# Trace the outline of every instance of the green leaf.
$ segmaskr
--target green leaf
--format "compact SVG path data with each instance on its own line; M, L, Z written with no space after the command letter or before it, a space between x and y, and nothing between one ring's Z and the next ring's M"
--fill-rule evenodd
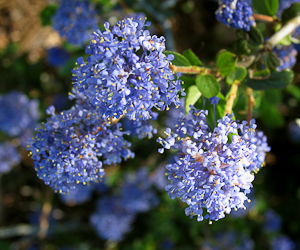
M272 70L275 69L280 66L281 61L280 60L273 52L267 52L264 61L266 67Z
M262 120L265 125L274 128L281 127L283 126L285 122L283 117L279 112L277 108L273 103L269 103L266 99L267 98L262 98L260 107L259 111L261 120Z
M186 91L185 102L185 109L187 114L190 109L189 105L194 105L199 99L201 97L201 93L198 89L197 86L193 85L189 87L188 87Z
M234 49L237 54L242 55L248 55L252 52L251 51L248 46L248 41L242 38L237 40L234 43Z
M42 24L42 26L51 25L51 17L56 13L57 7L56 5L48 5L41 11L40 15L40 19Z
M283 88L289 85L292 81L294 77L294 73L291 71L285 70L281 72L273 71L270 76L266 79L257 80L255 79L247 79L246 84L248 86L256 90L262 90L278 88L278 89Z
M185 50L183 53L183 54L189 61L191 65L197 66L201 66L203 65L199 58L194 53L191 49L187 49L189 50Z
M208 98L209 98L213 96L217 96L220 91L220 85L216 78L211 75L207 74L209 75L199 75L196 79L196 84L202 95Z
M296 3L293 3L289 8L285 9L282 13L282 22L284 23L295 17L299 16L300 14L300 2Z
M247 74L247 72L245 68L241 67L236 67L235 69L228 74L226 78L226 82L229 84L232 84L236 81L241 82L243 81Z
M178 53L170 51L164 51L163 53L166 55L174 55L174 59L172 60L172 64L178 66L189 66L191 65L188 59L184 56Z
M264 39L262 34L260 30L259 29L252 26L248 34L249 34L249 37L248 44L250 48L256 48L260 46L262 46L262 45L264 41Z
M219 69L221 75L225 76L229 74L235 67L237 60L236 56L234 54L227 51L226 51L224 52L223 52L218 56L216 64Z
M273 16L276 14L278 7L278 0L252 0L252 7L260 14L266 15Z
M182 87L186 89L190 86L195 85L195 78L193 77L186 76L182 75L181 77L180 75L180 79L184 82L183 83Z
M286 89L286 91L290 93L293 97L299 101L300 101L300 88L295 85L289 85Z

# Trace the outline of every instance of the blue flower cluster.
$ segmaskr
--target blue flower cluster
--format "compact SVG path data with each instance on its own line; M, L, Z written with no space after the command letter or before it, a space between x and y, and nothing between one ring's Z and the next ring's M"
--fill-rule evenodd
M296 248L296 246L294 242L288 237L284 235L281 235L277 237L274 237L271 243L271 250L295 250Z
M264 219L264 230L268 232L276 232L280 230L282 221L280 217L274 210L270 209L266 211Z
M291 46L285 46L279 45L273 48L273 51L275 54L280 60L280 66L278 67L277 68L278 71L281 71L285 69L291 69L296 63L296 57L298 53L293 44L289 45Z
M134 154L129 150L130 144L123 137L131 133L122 131L120 119L125 118L129 120L134 133L140 138L146 137L151 138L156 131L149 122L156 119L158 114L151 109L168 110L171 104L180 105L179 92L182 92L181 81L175 78L169 66L173 56L166 56L162 53L165 49L163 37L152 36L143 28L150 25L150 22L145 23L145 19L136 16L119 21L110 31L109 24L105 23L105 32L98 30L94 33L90 44L86 48L86 53L90 55L85 63L82 57L77 59L78 67L73 70L74 87L69 95L70 99L75 99L76 103L71 109L56 114L53 106L49 107L47 112L52 115L38 132L37 136L29 141L28 147L31 152L37 174L44 182L60 193L67 193L81 183L85 185L90 182L99 181L104 176L103 164L110 165L120 163L122 159L133 158Z
M94 185L88 185L78 184L75 189L71 190L70 190L68 194L60 194L60 198L62 201L64 203L68 205L78 205L83 203L87 201L91 198L93 189L94 189Z
M26 132L33 130L37 124L37 119L38 121L39 115L38 106L39 104L37 100L29 100L26 95L18 91L12 91L4 95L0 95L0 130L10 137L21 137L26 134Z
M21 160L21 158L18 151L17 152L17 148L12 145L11 143L7 142L3 143L0 143L0 175L4 173L9 172L13 166L19 164L19 163Z
M151 183L148 177L148 170L145 168L141 168L134 174L127 175L124 183L121 187L121 193L117 196L104 196L99 199L96 212L90 217L90 221L96 230L99 236L104 239L109 239L114 241L118 241L122 240L125 234L130 231L133 222L136 214L140 212L145 212L151 209L152 207L157 205L157 198L151 188Z
M220 250L224 249L239 250L253 250L255 246L253 240L246 235L244 234L240 234L234 231L228 231L230 232L222 233L218 234L213 240L205 240L202 244L202 249L209 250Z
M56 12L52 18L52 22L53 28L59 32L60 36L65 37L69 43L80 46L84 45L90 38L90 30L95 30L99 27L97 25L98 19L94 5L87 0L61 0L59 7Z
M63 65L69 58L70 57L69 53L65 50L61 48L57 47L51 47L47 52L47 60L48 64L54 67L58 67Z
M86 184L90 182L99 182L104 175L103 164L116 164L121 162L122 158L125 159L135 156L129 149L130 145L123 137L126 132L121 131L120 122L108 124L106 120L99 114L99 110L95 110L88 102L78 100L76 105L69 110L56 114L53 106L50 106L47 111L52 117L48 118L42 129L38 130L36 137L31 139L28 146L33 158L38 177L55 190L61 193L67 193L79 183Z
M171 199L178 198L189 205L185 211L186 215L191 217L196 216L198 221L205 219L214 220L216 221L225 217L225 213L229 213L233 209L245 208L244 203L248 199L247 196L250 192L254 178L254 174L261 166L264 161L264 154L270 150L262 133L257 133L256 130L255 120L251 120L249 125L245 120L241 123L233 120L231 115L228 114L218 121L217 125L212 132L205 120L208 113L206 110L197 110L192 107L187 117L181 116L176 123L174 131L169 128L166 129L167 138L165 140L160 137L157 141L164 147L158 150L161 154L166 149L174 148L179 151L175 157L175 163L166 165L168 177L171 183L165 187ZM206 209L207 214L203 217L204 209Z
M149 31L142 29L149 26L150 22L145 23L145 19L135 17L131 17L117 22L116 25L110 28L108 23L105 23L105 32L99 30L93 33L93 38L90 43L86 48L86 53L90 55L86 63L82 57L77 59L78 67L73 69L73 77L74 85L71 96L77 98L77 96L85 95L90 101L93 106L102 114L103 118L111 119L125 116L132 121L155 119L156 114L151 110L154 108L161 111L169 108L170 104L180 105L178 93L182 91L181 80L176 80L169 66L173 56L171 55L167 56L163 54L165 47L165 40L163 36L159 38L155 35L151 36Z
M247 1L243 0L221 0L219 8L216 13L216 19L220 22L232 28L241 29L246 30L244 31L249 31L252 25L253 27L254 24L254 19L252 16L253 13L252 8L248 3Z

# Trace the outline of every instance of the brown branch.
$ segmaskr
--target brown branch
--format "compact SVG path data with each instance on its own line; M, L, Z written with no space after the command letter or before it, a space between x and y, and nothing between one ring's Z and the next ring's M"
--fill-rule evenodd
M259 14L253 14L252 16L257 20L259 20L269 22L273 22L274 20L274 18L270 16Z
M232 109L234 101L237 96L237 91L240 83L239 81L235 81L232 85L230 90L230 94L228 100L227 99L224 115L229 114L232 112Z

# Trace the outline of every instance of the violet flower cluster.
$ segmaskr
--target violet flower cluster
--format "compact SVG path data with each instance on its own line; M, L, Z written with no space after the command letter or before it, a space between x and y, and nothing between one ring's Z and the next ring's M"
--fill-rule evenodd
M70 189L74 189L77 184L81 183L85 185L90 182L97 182L101 180L104 175L103 164L115 164L120 163L122 159L132 158L135 155L129 150L130 144L123 137L126 132L121 131L120 123L108 124L102 117L98 110L93 109L91 105L84 101L79 102L69 110L56 114L53 106L48 107L48 113L53 115L44 124L44 128L38 130L36 137L29 141L28 147L31 152L35 167L38 177L55 190L61 193L68 193Z
M111 119L114 118L118 119L124 115L131 120L147 120L154 119L156 116L151 109L155 108L160 111L168 110L170 104L180 105L178 94L182 89L180 80L176 80L169 66L173 56L167 56L163 54L165 47L165 41L164 37L151 36L149 32L143 28L150 25L150 21L145 23L145 19L133 17L120 21L114 26L110 28L108 23L105 23L105 32L99 30L93 33L93 38L90 43L86 48L86 53L90 55L85 63L82 57L77 60L78 67L73 70L73 76L74 86L71 97L75 98L79 95L83 95L87 97L95 108L102 114L103 118Z
M219 3L220 4L219 8L216 13L216 19L220 22L232 28L241 29L246 30L244 31L249 31L252 25L253 27L254 23L254 18L252 16L253 13L252 8L247 1L243 0L220 0Z
M173 131L169 128L166 129L167 139L159 138L157 141L164 147L158 150L161 153L170 148L178 149L178 154L174 157L175 163L166 165L167 173L170 184L165 187L171 199L179 198L188 205L185 211L186 215L191 217L196 216L198 221L205 219L214 220L216 221L223 218L233 209L245 208L244 202L248 200L247 196L250 192L254 178L254 173L260 168L264 161L264 154L270 150L264 138L263 134L255 132L256 126L255 121L252 119L249 125L246 121L240 123L232 119L233 115L228 114L218 121L217 125L212 132L205 121L208 111L202 110L196 110L193 106L187 117L182 116L176 123Z
M130 120L139 138L146 137L151 138L156 131L148 121L156 118L158 114L151 109L163 110L168 109L170 104L180 105L178 94L181 89L181 80L176 80L169 67L172 56L166 56L162 53L165 49L164 37L151 36L149 31L142 29L149 26L150 22L145 23L145 18L133 17L120 21L109 30L109 24L105 23L105 32L98 30L93 33L93 38L86 48L86 53L90 55L85 63L82 57L77 60L78 67L73 70L74 87L69 97L76 100L76 105L70 109L57 114L52 106L48 108L48 113L52 115L38 132L37 136L29 141L28 147L31 152L37 174L42 180L56 191L62 193L67 193L81 183L85 185L90 182L99 181L104 175L103 164L111 165L119 163L124 159L131 158L135 156L129 149L130 145L123 136L131 133L122 131L120 119L124 117Z
M2 174L10 171L12 167L20 163L21 159L21 157L16 147L14 146L9 142L3 142L5 143L0 143L0 175Z
M281 71L285 69L290 69L295 65L297 60L296 59L298 53L293 44L286 46L279 45L273 48L273 51L275 54L280 60L280 66L278 67L277 68L278 71Z
M35 128L37 124L37 120L39 119L39 113L38 108L39 102L36 100L29 100L27 96L21 92L17 91L12 91L4 95L0 95L0 131L11 137L21 137L28 134L28 132Z
M65 37L69 43L80 46L84 45L90 38L91 30L95 30L98 28L97 23L99 18L98 18L96 13L95 6L87 0L60 0L60 4L55 15L52 16L52 24L53 28L59 32L60 36Z
M119 195L108 196L104 196L99 199L96 211L90 216L90 221L100 237L104 239L109 239L114 241L118 241L122 240L125 234L131 230L131 226L134 221L136 214L142 212L147 212L153 207L157 205L158 201L157 197L151 189L151 182L149 178L148 168L141 168L135 173L130 174L125 177L125 180L121 187L121 191Z

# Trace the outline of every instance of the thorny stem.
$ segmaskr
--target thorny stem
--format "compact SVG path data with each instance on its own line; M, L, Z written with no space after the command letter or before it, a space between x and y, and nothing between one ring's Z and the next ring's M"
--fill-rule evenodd
M51 201L53 196L53 193L51 189L49 188L46 192L45 202L44 202L41 215L40 218L40 228L38 233L38 237L41 239L45 238L47 234L49 227L49 216L52 209L52 205Z
M232 112L232 109L234 101L237 96L237 91L240 83L239 81L235 81L232 85L230 90L230 94L228 100L227 99L224 115L229 114Z
M289 21L277 32L272 36L270 38L268 41L268 45L269 44L273 47L279 43L282 39L288 35L290 35L300 24L300 16L297 16Z
M248 87L247 86L246 91L248 99L248 103L247 118L248 123L249 125L252 118L252 112L253 108L255 105L255 100L253 96L253 89Z
M196 66L180 66L170 65L169 67L174 73L179 72L186 74L195 74L210 73L211 70L209 68Z
M259 20L269 22L273 22L274 20L274 18L270 16L259 14L253 14L252 16L257 20Z

